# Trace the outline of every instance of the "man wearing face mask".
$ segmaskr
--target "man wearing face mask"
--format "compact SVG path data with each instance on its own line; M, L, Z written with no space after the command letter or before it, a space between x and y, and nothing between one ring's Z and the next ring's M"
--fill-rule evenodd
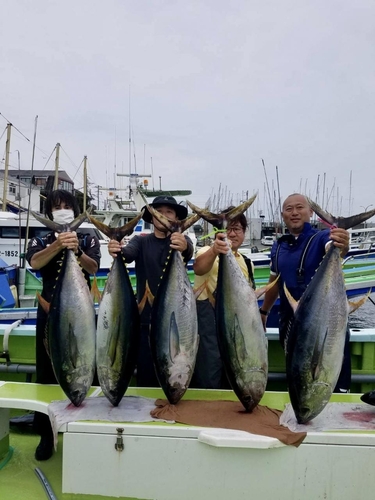
M95 236L85 237L82 231L78 228L77 232L48 233L44 238L34 237L29 242L26 258L32 268L40 271L43 283L42 297L50 303L58 274L64 249L73 249L82 268L89 287L90 287L90 274L96 274L100 264L100 242ZM63 190L55 190L48 195L45 202L45 213L48 218L59 224L65 225L70 223L78 216L80 212L77 200L70 192ZM37 313L36 338L36 383L53 384L57 383L49 356L45 347L45 331L47 315L39 303ZM35 452L35 459L40 460L47 460L53 453L53 437L49 417L42 413L36 412L34 418L34 430L41 435L41 440Z

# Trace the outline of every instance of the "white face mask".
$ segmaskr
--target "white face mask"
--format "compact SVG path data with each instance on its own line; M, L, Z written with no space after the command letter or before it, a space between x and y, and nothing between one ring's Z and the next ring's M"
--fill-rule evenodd
M58 210L57 210L52 213L53 217L53 221L57 223L62 225L71 223L74 219L74 211L70 209L60 209Z

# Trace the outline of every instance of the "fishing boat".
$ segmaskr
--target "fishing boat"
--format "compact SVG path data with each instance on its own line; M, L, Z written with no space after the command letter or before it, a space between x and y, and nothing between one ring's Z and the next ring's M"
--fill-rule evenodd
M286 500L293 498L329 498L335 500L358 498L358 490L363 498L375 488L375 479L371 473L375 460L375 434L371 425L364 430L359 421L357 430L339 430L329 427L300 436L302 443L298 447L286 444L266 431L246 431L226 425L220 428L220 416L216 413L216 423L211 427L197 424L154 421L148 416L144 422L137 422L128 417L115 419L88 417L83 421L71 414L59 427L57 450L47 462L36 462L34 452L39 439L29 428L12 424L9 434L9 415L15 423L18 415L28 410L37 410L47 413L52 402L64 401L64 395L59 386L28 383L0 382L0 472L2 496L10 500L27 496L28 500L39 500L43 498L66 500L134 499L183 500L226 500L228 496L241 500L248 499L249 490L258 497ZM211 404L216 408L238 408L233 391L198 390L188 389L182 402L193 408L210 408ZM154 408L156 399L164 398L161 390L130 387L122 403L123 410L141 400ZM360 408L369 419L375 410L361 402L359 394L333 394L330 404L346 404L352 411L352 420ZM266 391L259 405L280 414L289 402L288 392ZM88 406L100 399L100 388L93 387L86 401Z

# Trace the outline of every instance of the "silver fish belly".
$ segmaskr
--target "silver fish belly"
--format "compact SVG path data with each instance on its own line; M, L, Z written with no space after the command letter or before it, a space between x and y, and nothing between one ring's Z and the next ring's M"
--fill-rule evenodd
M342 366L349 309L346 294L339 250L332 245L328 251L300 300L296 310L293 325L286 341L286 369L290 398L298 423L305 423L313 419L324 409L330 398L338 379Z
M48 341L53 370L58 381L67 396L75 406L80 406L92 384L95 370L95 311L93 301L83 272L71 250L66 250L63 265L54 290L47 322Z
M114 261L104 289L98 312L97 331L96 361L99 383L107 399L115 406L119 404L128 387L136 365L139 339L139 316L137 304L125 264L121 255L117 256Z
M196 303L194 294L180 252L172 250L169 256L166 268L158 287L152 310L150 336L150 341L156 373L160 384L167 398L171 404L176 404L186 392L193 374L198 347L198 332Z
M231 251L224 255L220 255L218 279L215 309L219 346L222 359L229 381L234 391L246 410L250 411L258 404L264 393L266 387L268 374L268 345L259 312L256 294L249 284L242 272Z

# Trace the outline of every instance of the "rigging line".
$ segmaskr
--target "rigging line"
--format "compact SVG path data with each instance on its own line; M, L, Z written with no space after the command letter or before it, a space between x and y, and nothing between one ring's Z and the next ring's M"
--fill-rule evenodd
M29 142L30 142L30 139L29 139L14 125L0 112L0 114L8 123L9 124L20 134Z
M76 171L76 173L74 175L72 180L74 181L79 172L80 169L83 163L83 160L82 160Z
M7 129L7 127L5 127L3 132L0 138L0 140L1 140L5 133Z
M71 163L75 168L80 168L78 167L77 166L69 156L62 146L61 145L60 143L60 147L63 152L64 152Z
M44 170L46 167L52 156L56 149L56 145L53 149L42 170Z

